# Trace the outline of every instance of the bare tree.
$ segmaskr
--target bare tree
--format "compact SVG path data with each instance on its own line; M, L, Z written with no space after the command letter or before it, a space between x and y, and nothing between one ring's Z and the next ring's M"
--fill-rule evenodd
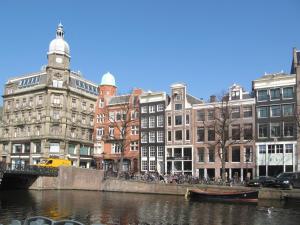
M115 150L118 150L120 153L119 161L117 166L118 176L119 177L123 171L123 164L124 160L125 152L130 146L131 142L137 139L134 139L131 133L131 125L137 125L138 117L138 113L139 109L137 101L128 101L112 106L106 107L104 114L106 122L106 128L105 133L102 138L104 142L108 142L115 145Z
M217 152L219 157L221 161L222 171L222 180L225 181L226 179L226 170L225 166L226 162L226 157L228 153L229 147L235 144L240 143L240 137L244 135L244 141L247 142L253 140L252 130L248 130L240 127L240 122L238 121L239 115L237 119L233 117L233 107L230 101L228 92L220 96L215 103L210 113L214 113L213 117L213 121L210 123L204 125L210 127L214 130L215 137L214 138L215 141L210 145L215 149L217 148ZM233 129L234 125L238 128ZM232 130L232 132L229 131Z

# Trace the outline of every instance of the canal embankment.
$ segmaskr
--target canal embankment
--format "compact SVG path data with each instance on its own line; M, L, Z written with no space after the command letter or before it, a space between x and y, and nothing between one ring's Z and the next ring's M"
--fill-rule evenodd
M103 171L71 167L67 167L63 168L60 168L59 173L57 177L38 177L28 189L35 190L86 190L110 192L138 193L145 194L179 195L184 196L188 188L189 189L198 189L206 191L224 191L228 192L241 191L245 191L251 189L251 188L240 186L231 186L209 185L199 184L195 185L181 184L169 184L153 182L149 182L130 180L122 180L113 178L105 179ZM300 189L286 190L271 188L261 188L259 191L259 199L265 199L280 200L286 198L284 197L300 198Z

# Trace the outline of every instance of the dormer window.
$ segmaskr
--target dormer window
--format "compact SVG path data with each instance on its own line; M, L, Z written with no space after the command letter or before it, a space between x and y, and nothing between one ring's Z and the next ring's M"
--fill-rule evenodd
M232 100L236 100L240 99L240 91L232 91L231 94L231 98Z

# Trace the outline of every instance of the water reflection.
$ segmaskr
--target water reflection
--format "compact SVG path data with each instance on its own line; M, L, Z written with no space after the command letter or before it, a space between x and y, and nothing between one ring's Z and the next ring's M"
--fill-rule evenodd
M26 217L39 215L49 217L56 220L63 219L74 219L86 224L98 223L107 224L202 224L206 225L245 224L243 225L252 224L256 225L263 224L299 224L295 221L300 221L300 207L294 204L287 205L283 202L279 202L261 201L257 204L244 205L201 202L191 202L186 200L181 196L153 195L118 193L107 193L87 191L0 191L0 223L7 224L13 219L24 220ZM272 208L272 212L268 214L268 208Z

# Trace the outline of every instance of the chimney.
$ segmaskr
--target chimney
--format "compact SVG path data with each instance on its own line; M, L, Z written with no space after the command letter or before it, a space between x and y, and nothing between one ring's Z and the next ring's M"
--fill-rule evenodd
M210 103L216 102L216 96L215 95L211 95L210 98Z

